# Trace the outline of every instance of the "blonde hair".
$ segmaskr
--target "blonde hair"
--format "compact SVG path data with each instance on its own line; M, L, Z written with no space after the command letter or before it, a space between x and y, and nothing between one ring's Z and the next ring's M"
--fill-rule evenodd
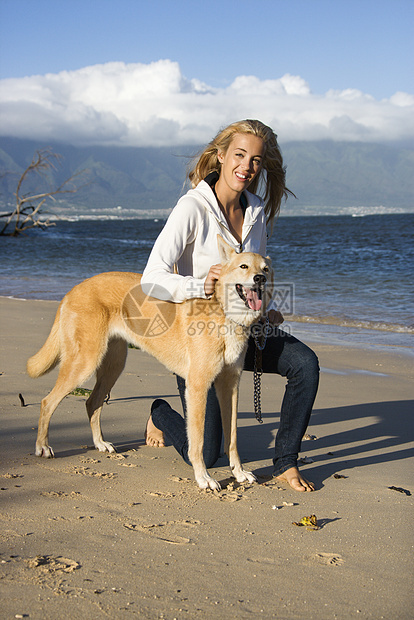
M283 198L287 199L289 194L295 196L285 185L286 169L283 165L283 158L277 141L277 137L271 128L259 121L247 119L233 123L219 132L198 157L190 168L188 176L193 188L210 173L216 171L220 174L221 164L218 159L218 152L225 153L229 147L231 142L236 134L250 134L261 138L264 142L264 150L261 171L248 188L250 192L257 194L263 198L266 217L268 223L272 223L273 219L279 214L281 202Z

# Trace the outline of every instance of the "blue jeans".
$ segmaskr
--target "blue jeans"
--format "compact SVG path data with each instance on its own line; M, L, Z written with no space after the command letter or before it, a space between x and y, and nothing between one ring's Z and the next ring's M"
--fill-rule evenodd
M319 366L317 357L311 349L294 337L276 328L268 339L262 353L262 369L264 373L278 374L287 378L287 383L280 413L280 425L275 439L274 468L273 475L279 475L291 467L296 466L302 438L308 425L319 382ZM153 403L152 418L156 427L160 429L188 464L188 444L185 420L181 415L172 409L166 401L159 399ZM204 444L204 459L207 468L212 467L220 455L222 432L220 409L213 385L209 392L206 410ZM253 371L256 345L250 336L243 370ZM185 381L177 376L177 382L185 414Z

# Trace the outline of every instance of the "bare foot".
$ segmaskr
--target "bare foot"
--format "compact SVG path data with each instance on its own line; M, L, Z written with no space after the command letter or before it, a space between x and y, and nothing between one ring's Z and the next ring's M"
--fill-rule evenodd
M302 477L299 471L296 467L291 467L280 475L275 477L276 479L289 484L293 490L301 492L310 492L315 490L313 483L308 481Z
M164 436L162 432L155 426L150 415L148 420L146 429L145 434L145 441L146 445L154 447L165 447Z

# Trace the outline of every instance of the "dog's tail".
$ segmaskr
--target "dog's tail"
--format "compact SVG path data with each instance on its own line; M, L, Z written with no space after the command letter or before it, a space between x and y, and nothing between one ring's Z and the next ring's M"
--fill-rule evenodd
M53 369L58 364L60 356L60 343L59 334L60 312L60 308L59 308L56 315L55 320L46 341L41 349L27 361L27 372L31 378L36 378L42 376Z

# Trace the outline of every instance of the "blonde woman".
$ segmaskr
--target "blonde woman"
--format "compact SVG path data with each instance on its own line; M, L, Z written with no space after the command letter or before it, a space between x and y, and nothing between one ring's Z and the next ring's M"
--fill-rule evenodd
M155 243L143 274L142 285L145 291L156 297L178 303L191 298L207 298L213 293L221 268L217 243L217 233L238 251L249 251L266 255L267 228L271 228L279 212L282 200L290 193L285 184L285 171L276 136L272 129L257 120L245 120L232 124L219 132L198 157L189 173L192 188L177 203ZM272 303L266 314L273 328L262 353L262 372L278 374L288 379L281 408L279 429L275 438L274 477L287 483L296 491L314 491L314 485L303 478L296 465L302 437L306 430L318 387L319 375L318 359L310 348L277 327L284 321L281 314ZM185 419L164 400L158 398L152 405L146 431L146 444L156 447L164 447L166 438L189 463ZM213 386L208 395L205 425L204 458L207 467L212 467L220 455L222 432L220 410ZM252 371L254 367L255 341L250 336L244 369ZM176 377L185 415L184 380Z

